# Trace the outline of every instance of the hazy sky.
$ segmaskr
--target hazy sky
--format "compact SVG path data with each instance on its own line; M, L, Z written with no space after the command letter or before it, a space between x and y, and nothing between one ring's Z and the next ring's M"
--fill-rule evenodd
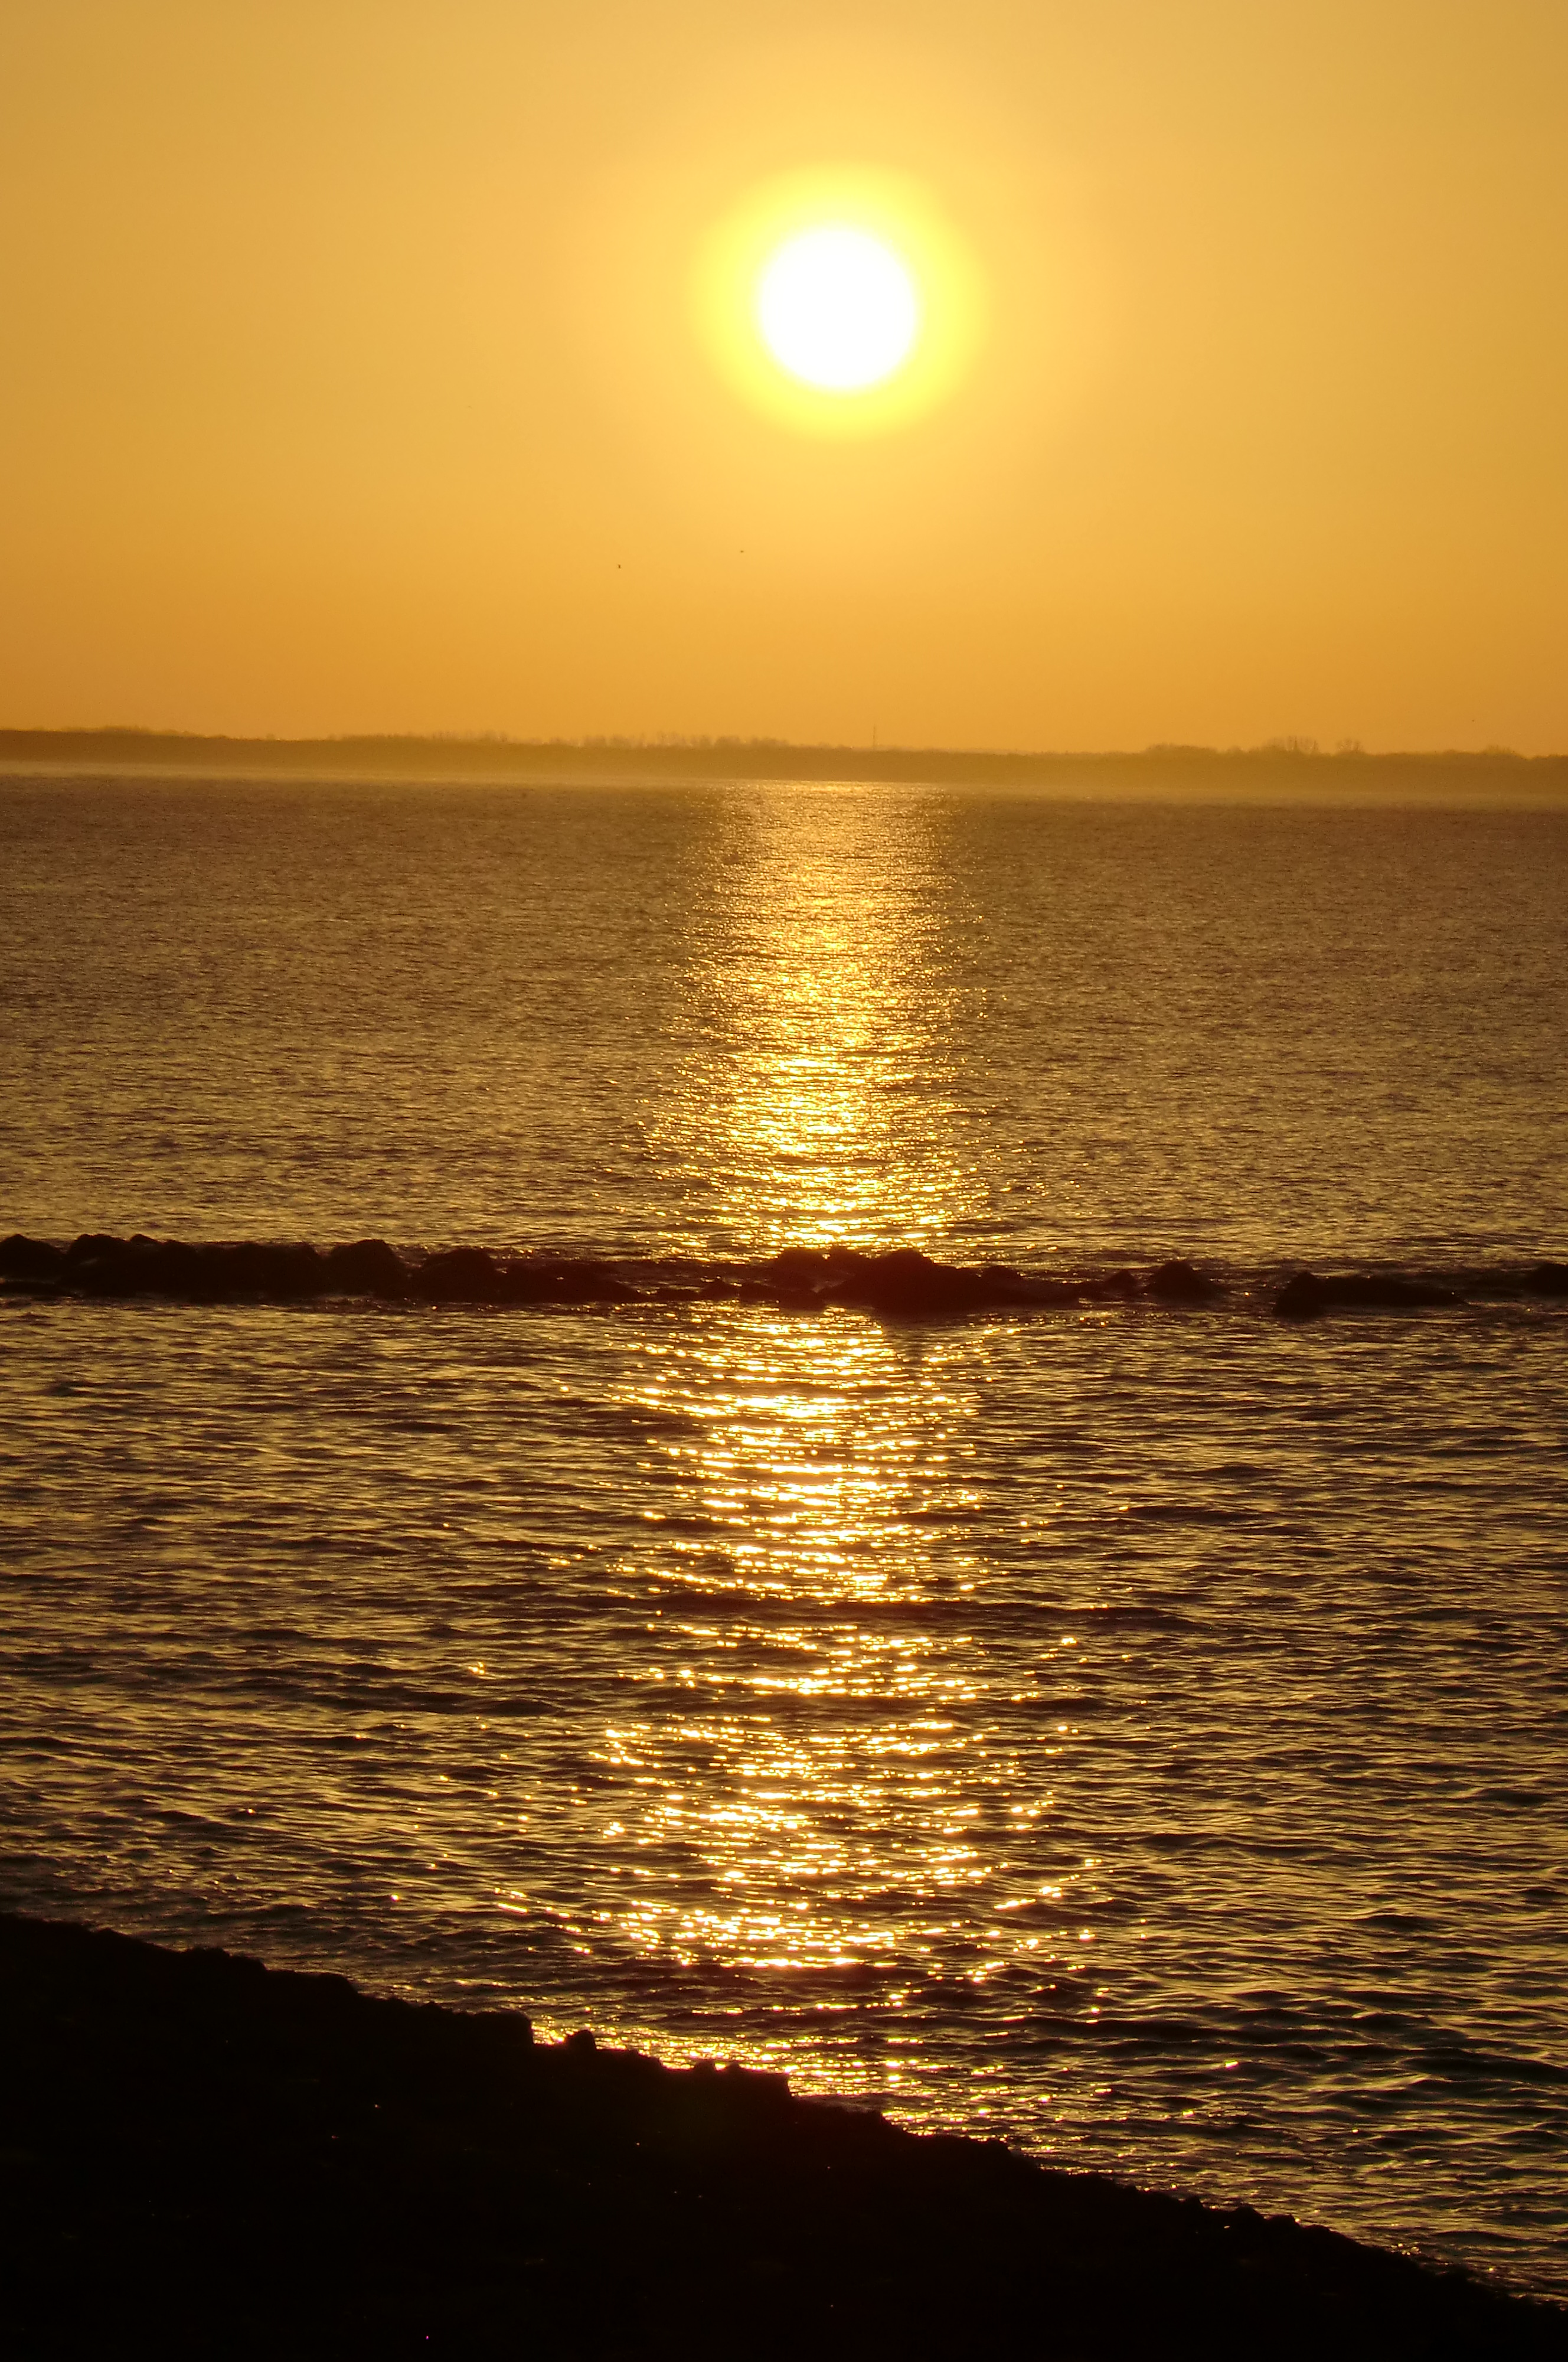
M1568 746L1568 6L1535 0L0 0L0 723L38 725L122 721L229 731L719 732L865 741L1083 747L1307 734L1384 745ZM811 171L898 175L961 258L980 325L940 403L875 434L824 438L748 400L719 363L692 300L701 261L764 182Z

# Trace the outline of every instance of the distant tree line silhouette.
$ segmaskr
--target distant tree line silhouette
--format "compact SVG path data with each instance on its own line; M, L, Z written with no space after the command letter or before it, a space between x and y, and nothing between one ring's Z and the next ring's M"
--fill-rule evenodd
M1509 748L1369 753L1355 740L1325 751L1310 737L1288 734L1249 747L1159 743L1136 751L1007 750L798 743L772 736L663 733L526 740L492 734L359 734L306 739L205 735L122 725L71 730L0 730L0 767L105 771L516 779L747 778L1037 787L1066 794L1192 795L1207 787L1224 796L1264 785L1412 799L1505 798L1522 791L1532 800L1568 800L1568 755L1526 756Z

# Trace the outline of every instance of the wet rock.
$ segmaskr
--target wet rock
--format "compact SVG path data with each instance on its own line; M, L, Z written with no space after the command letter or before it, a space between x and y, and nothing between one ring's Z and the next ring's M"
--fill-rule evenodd
M557 1299L564 1303L587 1304L607 1304L637 1301L639 1291L615 1276L606 1265L597 1261L569 1263L561 1268Z
M12 1234L0 1241L0 1275L34 1279L57 1278L66 1267L66 1258L62 1252L51 1244L19 1234Z
M766 1279L792 1291L813 1293L830 1282L842 1265L824 1252L802 1247L792 1247L782 1250L760 1268Z
M1038 1277L1004 1266L986 1266L975 1275L979 1286L979 1302L984 1306L1072 1308L1092 1299L1093 1286L1079 1278L1063 1280Z
M1137 1274L1129 1268L1121 1269L1097 1275L1085 1281L1081 1292L1091 1299L1130 1299L1140 1294L1140 1284Z
M1475 1265L1449 1275L1453 1286L1467 1297L1507 1300L1531 1297L1568 1297L1568 1264L1545 1259L1531 1265Z
M515 1304L536 1304L559 1300L562 1287L561 1275L556 1267L535 1263L519 1263L499 1275L506 1301Z
M196 1249L137 1234L127 1241L101 1236L74 1242L67 1259L71 1283L86 1294L105 1297L126 1297L150 1294L178 1295L203 1292L193 1286L202 1260Z
M502 1275L504 1300L514 1303L551 1303L566 1306L637 1301L640 1292L616 1277L603 1263L591 1259L572 1259L564 1261L517 1263Z
M741 1303L764 1305L796 1312L816 1312L831 1299L832 1292L824 1293L810 1286L793 1286L784 1279L763 1278L745 1278L729 1292Z
M639 1301L639 1291L618 1278L598 1260L523 1261L504 1266L486 1251L462 1247L433 1255L410 1276L411 1292L427 1300L525 1304L584 1305Z
M858 1268L824 1292L824 1300L868 1308L887 1317L897 1319L950 1317L972 1310L987 1297L980 1274L966 1268L938 1264L915 1249L901 1249L882 1255L858 1258Z
M1084 1283L1036 1277L1007 1265L965 1266L942 1264L913 1249L896 1250L881 1255L865 1255L836 1247L821 1259L831 1284L805 1291L792 1291L784 1280L743 1283L739 1293L809 1308L835 1304L873 1310L885 1318L902 1319L953 1319L988 1308L1066 1307L1081 1304L1087 1292ZM788 1269L803 1275L808 1265L792 1260Z
M1184 1260L1172 1260L1161 1264L1149 1274L1146 1284L1148 1293L1160 1301L1186 1304L1202 1304L1211 1302L1221 1292L1217 1284L1199 1273L1190 1263Z
M1416 1309L1451 1308L1463 1301L1455 1291L1436 1282L1394 1275L1342 1275L1320 1277L1309 1271L1296 1275L1276 1296L1274 1309L1278 1318L1306 1319L1331 1308Z
M246 1242L222 1252L223 1261L214 1268L226 1293L295 1301L321 1294L327 1284L326 1262L311 1245L271 1245Z
M1452 1307L1460 1304L1463 1298L1451 1287L1425 1279L1412 1279L1391 1275L1367 1275L1329 1279L1325 1284L1331 1304L1351 1308L1409 1309Z
M71 1265L97 1261L123 1252L130 1242L116 1234L84 1233L75 1238L66 1251L66 1263Z
M83 1293L105 1297L156 1296L200 1303L225 1303L250 1297L297 1300L319 1294L324 1284L324 1262L309 1245L268 1245L248 1242L234 1246L198 1246L173 1240L158 1241L138 1234L128 1241L97 1241L94 1251L68 1264L68 1277Z
M221 1273L215 1260L194 1246L173 1241L158 1242L132 1239L130 1253L123 1260L122 1269L127 1281L139 1293L153 1293L173 1297L209 1297L225 1293Z
M387 1242L375 1237L331 1247L326 1257L326 1281L328 1287L348 1294L393 1298L404 1297L409 1293L409 1275L400 1257Z
M441 1302L500 1302L507 1299L507 1276L488 1251L473 1248L458 1248L433 1254L411 1275L411 1291L425 1300Z
M1013 1306L1039 1308L1073 1308L1096 1300L1097 1297L1136 1293L1135 1287L1125 1291L1118 1287L1100 1289L1092 1278L1046 1279L1006 1271L994 1273L988 1270L979 1275L984 1286L984 1301L999 1308Z

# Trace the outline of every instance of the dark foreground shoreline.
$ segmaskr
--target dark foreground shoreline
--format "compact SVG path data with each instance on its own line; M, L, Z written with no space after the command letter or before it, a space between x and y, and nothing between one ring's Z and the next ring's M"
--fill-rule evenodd
M0 1977L8 2052L0 2094L0 2308L6 2354L282 2356L1031 2356L1055 2362L1183 2356L1392 2362L1568 2356L1568 2314L1288 2220L1141 2192L1103 2178L1047 2170L995 2144L903 2133L875 2115L791 2097L783 2080L727 2068L671 2070L636 2053L536 2042L520 2014L468 2014L362 1995L341 1978L278 1971L220 1951L171 1952L102 1931L0 1914Z

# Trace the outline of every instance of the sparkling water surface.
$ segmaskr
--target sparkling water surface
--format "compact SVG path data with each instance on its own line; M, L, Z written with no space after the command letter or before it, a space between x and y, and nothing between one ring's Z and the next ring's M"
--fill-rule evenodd
M912 1325L689 1297L598 1309L0 1300L0 1863L8 1899L178 1940L222 1941L418 1994L526 2007L543 2025L783 2065L798 2085L874 2097L907 2121L1004 2132L1041 2152L1442 2253L1560 2293L1568 2102L1563 1309L1540 1300L1280 1325L1266 1309L1277 1275L1303 1262L1446 1267L1564 1253L1567 816L1543 813L1106 809L886 787L520 789L19 781L0 785L0 1228L552 1247L694 1286L720 1260L834 1241L1055 1268L1190 1254L1228 1284L1215 1310L1121 1306Z

